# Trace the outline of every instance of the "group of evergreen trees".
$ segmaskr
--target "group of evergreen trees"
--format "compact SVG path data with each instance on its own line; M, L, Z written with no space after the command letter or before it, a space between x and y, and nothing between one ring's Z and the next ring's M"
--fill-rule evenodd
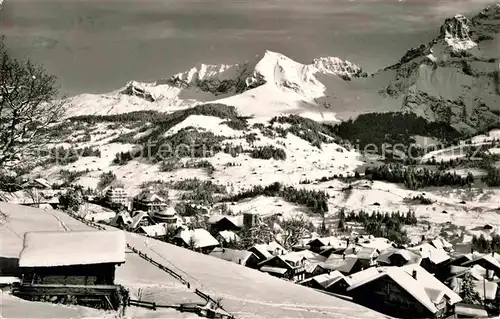
M410 166L405 166L399 163L392 163L374 167L367 167L365 171L365 175L373 180L381 180L396 183L403 183L408 189L415 190L423 187L436 186L462 186L471 185L474 181L474 176L470 171L466 177L459 176L455 173L436 171L432 171L426 168L417 168Z
M341 209L339 213L339 223L338 227L342 231L346 230L345 222L356 222L362 224L367 233L376 237L384 237L398 244L406 244L409 240L406 232L403 228L404 225L416 225L418 221L413 210L405 214L399 213L401 212L391 213L386 212L384 213L378 212L369 214L362 210L357 213L353 211L346 213L345 209Z
M40 157L45 157L43 164L67 165L75 162L82 157L93 157L91 156L100 157L101 153L99 149L95 149L91 147L75 148L65 148L61 146L41 151L40 154L36 154Z
M362 150L366 149L368 145L375 145L379 154L383 149L383 144L389 144L394 146L398 144L408 146L415 142L413 136L423 136L434 137L447 142L454 142L462 135L447 123L439 122L430 122L423 118L411 113L405 113L394 112L390 113L371 113L363 114L353 120L344 121L336 126L334 131L337 136L350 141L351 145L355 145L355 148ZM414 157L415 154L408 154ZM411 148L416 150L418 148Z
M230 202L236 202L248 198L253 198L261 195L270 197L275 196L282 197L284 200L301 205L304 205L309 208L315 213L324 213L328 211L328 194L323 191L319 191L303 189L296 189L291 186L285 186L278 182L276 182L265 187L258 185L249 190L224 198L223 201Z
M471 246L474 250L480 252L484 253L487 252L491 252L491 251L500 253L500 235L493 235L491 240L486 239L484 235L482 234L479 236L474 235L472 239Z
M268 160L272 158L276 160L285 160L286 158L286 153L282 148L278 148L271 145L255 148L250 152L250 157L260 159L264 159Z

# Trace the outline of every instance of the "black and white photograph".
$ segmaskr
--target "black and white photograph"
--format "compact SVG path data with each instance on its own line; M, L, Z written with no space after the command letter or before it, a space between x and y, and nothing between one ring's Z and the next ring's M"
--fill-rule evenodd
M231 319L447 319L500 317L500 0L0 0L0 319L181 319L204 318Z

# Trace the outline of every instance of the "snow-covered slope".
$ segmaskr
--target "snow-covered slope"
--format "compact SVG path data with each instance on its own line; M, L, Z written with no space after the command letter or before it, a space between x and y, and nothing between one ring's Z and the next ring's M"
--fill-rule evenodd
M117 269L116 281L128 287L133 295L142 287L142 299L164 304L184 302L199 302L194 292L195 287L216 297L221 297L223 307L238 318L329 318L333 317L352 318L383 318L384 316L360 306L316 291L305 287L281 280L261 272L149 238L130 233L126 233L128 243L146 254L158 262L164 264L178 272L192 284L191 290L186 288L171 277L132 253L127 253L126 262ZM41 230L51 231L58 230L72 231L89 228L59 211L47 211L4 203L0 203L0 210L7 216L0 228L0 234L2 242L0 256L17 256L23 245L23 234L28 231ZM32 318L47 318L47 311L51 311L52 317L65 317L81 318L85 316L102 319L106 314L81 307L67 307L25 302L13 297L1 298L2 314L9 318L17 317ZM131 307L126 312L126 318L186 318L185 314L171 310L145 311ZM37 308L41 311L38 317L38 311L31 312Z
M83 94L67 100L68 116L87 114L115 114L141 110L147 110L170 111L175 109L188 107L198 103L223 99L233 96L244 94L244 98L252 101L251 96L268 96L268 100L273 100L277 103L284 104L283 110L290 111L300 107L302 103L314 103L314 99L323 96L326 88L316 77L325 76L346 79L354 77L366 76L360 67L350 62L331 57L327 57L316 59L310 64L302 64L276 52L267 51L263 54L258 55L252 60L240 64L230 65L208 65L202 64L187 71L153 83L143 83L132 81L118 91L102 95ZM267 105L256 105L249 107L243 103L235 103L242 114L253 115L267 114ZM256 88L264 88L258 91L252 90Z

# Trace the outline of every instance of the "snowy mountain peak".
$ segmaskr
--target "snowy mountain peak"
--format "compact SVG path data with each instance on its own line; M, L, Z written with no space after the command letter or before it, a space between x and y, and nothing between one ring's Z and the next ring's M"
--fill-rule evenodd
M471 40L470 35L470 21L464 15L458 14L453 17L446 19L440 30L440 38L444 40L449 49L453 52L458 52L468 50L477 46L475 42Z

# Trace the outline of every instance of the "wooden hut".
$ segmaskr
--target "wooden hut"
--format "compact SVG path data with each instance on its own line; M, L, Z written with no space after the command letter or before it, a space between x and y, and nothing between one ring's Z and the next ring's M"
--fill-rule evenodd
M121 287L114 284L115 272L115 267L125 262L125 234L121 231L60 231L58 232L27 232L24 237L24 246L19 258L19 265L21 273L21 284L15 294L21 297L31 300L50 300L60 302L68 301L72 303L76 301L88 305L93 305L99 308L116 309L120 303L120 295Z

